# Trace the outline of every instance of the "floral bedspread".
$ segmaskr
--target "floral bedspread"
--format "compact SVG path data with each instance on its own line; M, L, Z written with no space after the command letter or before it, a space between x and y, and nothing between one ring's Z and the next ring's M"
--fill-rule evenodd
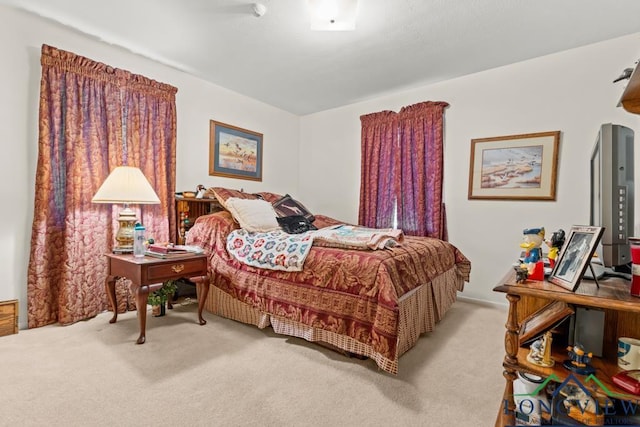
M281 230L262 233L252 233L242 229L232 230L227 239L227 251L235 258L242 263L259 268L288 271L302 271L305 260L311 248L313 240L311 231L299 234L288 234Z

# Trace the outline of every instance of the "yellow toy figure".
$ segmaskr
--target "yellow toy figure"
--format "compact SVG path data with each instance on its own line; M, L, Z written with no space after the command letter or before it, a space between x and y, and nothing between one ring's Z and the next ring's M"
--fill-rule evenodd
M545 240L546 245L549 247L548 257L551 269L553 268L559 252L564 244L565 240L565 233L563 229L559 229L559 230L553 233L550 240Z
M532 228L523 230L524 240L520 245L521 248L525 250L525 256L523 260L523 264L528 270L528 278L535 280L544 280L544 264L542 260L542 251L541 246L544 240L545 232L544 227Z

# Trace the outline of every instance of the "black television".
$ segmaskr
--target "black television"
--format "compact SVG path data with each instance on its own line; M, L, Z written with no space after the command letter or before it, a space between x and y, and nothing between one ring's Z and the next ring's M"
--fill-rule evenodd
M630 246L627 238L633 235L634 227L634 131L627 127L610 123L601 125L591 156L590 215L590 225L604 227L604 233L596 252L604 267L624 273L630 272L631 263Z

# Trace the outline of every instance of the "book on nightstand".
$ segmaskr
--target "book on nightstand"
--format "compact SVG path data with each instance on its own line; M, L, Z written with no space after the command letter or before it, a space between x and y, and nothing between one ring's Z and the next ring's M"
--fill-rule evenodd
M185 245L176 245L168 244L170 245L150 244L145 254L146 255L161 258L165 258L181 256L201 254L204 253L203 249L197 246Z

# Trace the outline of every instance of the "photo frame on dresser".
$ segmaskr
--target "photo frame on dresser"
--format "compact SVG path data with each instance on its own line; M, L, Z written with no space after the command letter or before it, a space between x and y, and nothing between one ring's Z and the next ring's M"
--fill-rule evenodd
M587 268L604 231L604 227L586 226L573 225L559 254L553 269L548 280L553 283L573 292L577 289L582 278Z

